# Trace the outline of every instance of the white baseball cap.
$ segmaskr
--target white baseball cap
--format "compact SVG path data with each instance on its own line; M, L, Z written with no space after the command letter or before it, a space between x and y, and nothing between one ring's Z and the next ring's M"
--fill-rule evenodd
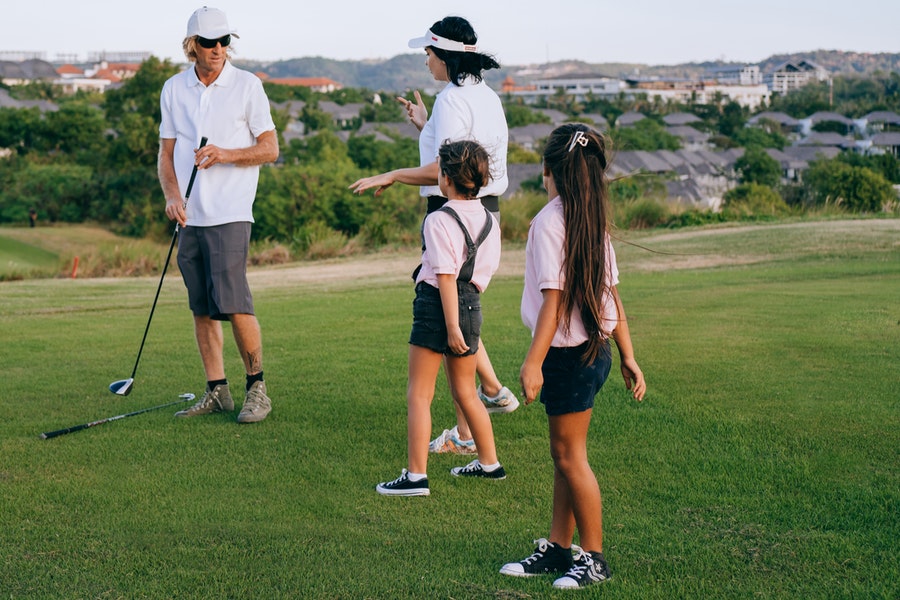
M477 52L477 45L469 45L440 36L434 33L429 29L424 36L409 40L408 45L411 48L422 48L430 46L450 51L465 52Z
M217 39L227 35L232 35L235 37L239 37L234 29L229 26L225 13L219 9L204 6L193 13L189 19L187 27L187 37L199 36L208 39Z

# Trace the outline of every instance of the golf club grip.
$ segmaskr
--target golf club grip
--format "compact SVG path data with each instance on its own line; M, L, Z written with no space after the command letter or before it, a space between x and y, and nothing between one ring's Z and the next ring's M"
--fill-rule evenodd
M198 166L195 164L192 171L186 191L185 196L185 205L190 195L198 169ZM205 136L201 138L198 149L204 147L209 139Z
M84 424L76 426L62 429L50 432L41 433L40 438L43 439L48 439L60 436L66 434L82 430L88 428L93 424Z

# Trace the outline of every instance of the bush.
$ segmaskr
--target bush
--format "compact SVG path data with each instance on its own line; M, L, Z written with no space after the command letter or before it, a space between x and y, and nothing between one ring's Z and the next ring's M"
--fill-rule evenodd
M668 222L671 210L668 205L663 202L649 198L643 198L637 201L617 206L615 212L616 216L615 221L621 228L634 229L648 229L660 226Z
M809 206L833 205L852 212L875 212L894 210L898 203L897 194L892 185L884 177L868 168L864 167L851 166L836 160L814 161L804 176L804 201Z
M669 228L677 228L695 226L701 226L710 224L723 223L729 220L721 213L707 210L703 211L694 209L690 209L680 213L670 216L663 226Z
M738 218L758 216L777 216L789 213L790 209L780 195L770 187L754 183L744 183L725 193L723 200L722 214L729 218Z

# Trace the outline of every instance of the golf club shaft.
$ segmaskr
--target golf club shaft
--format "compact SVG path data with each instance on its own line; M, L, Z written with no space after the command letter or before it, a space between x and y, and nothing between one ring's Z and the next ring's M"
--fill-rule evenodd
M171 257L179 230L179 225L176 223L171 242L168 251L156 293L142 339L131 376L134 379L152 319ZM186 208L188 199L190 196L197 172L198 167L195 163L193 167L185 195L184 206ZM199 146L200 149L207 144L207 137L202 137Z
M40 439L48 439L75 432L106 423L132 416L178 404L194 399L194 394L185 394L182 398L176 401L115 416L54 431L42 433Z

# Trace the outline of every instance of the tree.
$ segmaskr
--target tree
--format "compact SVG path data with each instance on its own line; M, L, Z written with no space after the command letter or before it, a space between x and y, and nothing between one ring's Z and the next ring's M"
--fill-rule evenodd
M681 147L680 140L675 136L667 132L663 126L651 118L645 118L630 126L613 128L611 134L617 148L621 150L642 150L646 151L665 150L676 150Z
M34 107L30 108L0 108L0 148L13 148L20 154L25 154L34 148L35 139L39 134L42 116L39 108Z
M772 131L757 127L743 127L731 137L739 146L747 148L752 147L770 148L783 149L787 144L787 138L778 131Z
M30 207L35 207L42 219L52 221L79 222L87 217L89 208L97 193L92 171L89 167L69 164L27 164L15 176L10 187L4 189L0 196L3 207L2 220L16 221L24 220Z
M852 166L838 160L814 161L804 176L803 190L805 203L817 206L834 205L853 212L877 212L897 206L898 200L892 185L881 175L865 167Z
M760 147L749 147L745 152L735 163L735 170L738 172L741 184L755 183L760 185L773 187L779 184L782 172L780 164Z
M723 106L721 115L718 121L718 129L720 134L731 137L743 129L746 122L745 110L741 105L734 101L730 101Z
M550 118L546 115L522 104L514 102L507 102L504 107L508 127L513 128L538 123L551 123Z

